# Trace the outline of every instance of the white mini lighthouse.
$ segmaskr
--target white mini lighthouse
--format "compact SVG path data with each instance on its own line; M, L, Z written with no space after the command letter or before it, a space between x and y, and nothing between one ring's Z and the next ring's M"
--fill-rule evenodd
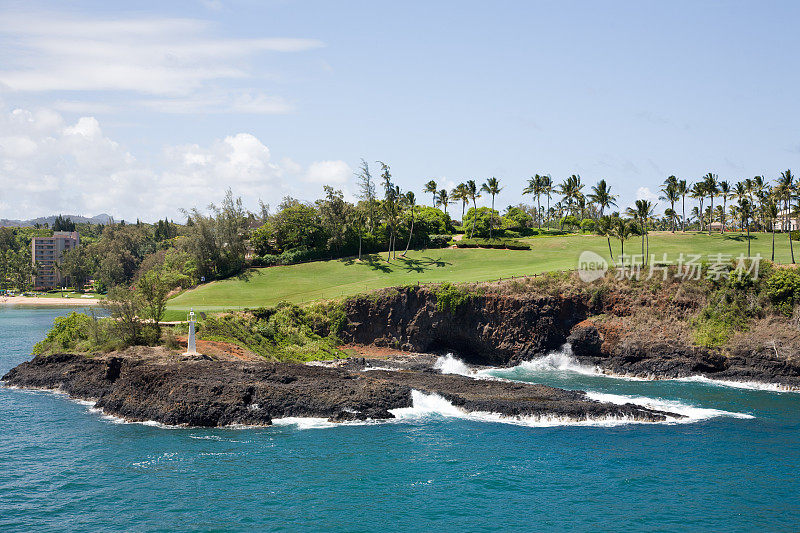
M182 355L197 355L196 347L195 330L195 326L196 322L195 315L191 308L188 317L189 328L187 346L187 351Z

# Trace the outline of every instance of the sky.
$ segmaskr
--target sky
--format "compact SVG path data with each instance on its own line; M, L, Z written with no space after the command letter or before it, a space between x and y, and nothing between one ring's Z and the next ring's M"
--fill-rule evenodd
M0 218L29 218L58 213L89 215L103 213L130 220L182 219L181 210L221 201L228 187L255 211L260 199L274 208L286 194L308 201L321 196L323 183L335 186L351 198L357 190L353 175L363 157L377 171L377 160L390 164L395 183L429 204L422 187L431 178L447 189L466 179L500 178L503 189L495 201L499 208L531 200L519 194L532 174L550 174L556 182L576 172L588 187L606 178L622 210L639 197L658 202L660 184L671 173L690 182L711 171L729 182L760 174L774 180L783 169L800 167L799 105L800 4L796 2L749 2L405 1L197 0L141 2L0 0Z

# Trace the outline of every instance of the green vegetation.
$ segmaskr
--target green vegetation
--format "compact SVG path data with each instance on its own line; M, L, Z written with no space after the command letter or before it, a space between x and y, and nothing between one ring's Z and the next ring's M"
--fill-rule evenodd
M246 277L217 281L183 293L168 302L167 319L182 320L190 308L207 312L253 308L285 301L299 304L319 300L344 297L378 288L430 282L474 282L528 275L547 271L575 269L581 251L591 250L610 260L607 238L593 235L536 237L521 240L531 246L531 251L480 249L445 249L410 251L407 256L387 263L384 256L365 256L363 261L349 259L322 261L304 264L251 270ZM656 232L649 235L650 251L659 259L665 252L670 260L677 260L680 254L699 254L707 259L718 254L731 258L747 252L747 236L738 233L714 234ZM771 252L771 233L751 233L751 252L768 258ZM784 242L784 246L776 248L776 261L790 263L790 252ZM619 261L620 241L612 242L615 260ZM639 242L624 248L627 253L639 253Z
M345 353L337 348L341 342L338 336L345 323L344 310L339 303L314 304L303 308L289 304L281 304L275 307L258 309L251 312L244 312L207 317L202 323L198 335L200 339L221 341L234 343L250 350L270 360L279 361L302 361L332 359L345 357Z
M449 283L445 283L436 287L434 292L436 299L436 307L438 311L447 311L454 314L459 308L470 300L474 294L465 287L461 286L456 286Z
M456 248L482 248L497 249L520 250L530 250L531 246L528 244L515 239L493 238L489 239L475 238L465 239L455 242Z
M794 311L795 304L800 303L800 273L795 269L779 269L772 274L766 281L766 293L779 312L786 316L791 317Z

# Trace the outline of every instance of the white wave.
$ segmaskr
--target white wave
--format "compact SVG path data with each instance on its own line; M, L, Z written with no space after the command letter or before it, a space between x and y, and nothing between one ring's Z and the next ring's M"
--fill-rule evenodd
M676 381L689 382L695 382L724 387L736 388L750 390L756 390L774 392L785 392L800 393L800 389L788 385L776 383L767 383L751 381L741 381L713 379L700 375L696 375L686 377L673 379Z
M277 418L272 420L272 424L275 426L297 426L297 429L318 429L336 427L337 423L331 422L326 418L308 417L285 417L283 418Z
M476 371L472 369L465 363L461 360L455 357L451 352L443 356L438 357L433 366L434 369L440 370L442 374L452 374L461 375L469 377L476 377Z
M634 419L627 416L609 416L581 419L550 415L507 416L499 413L478 411L468 412L454 405L448 400L437 394L428 394L412 389L412 407L390 410L398 422L436 418L455 418L480 422L487 422L532 427L581 426L609 427L627 424L646 424L655 423Z
M397 371L398 369L396 368L377 366L373 367L366 367L361 370L363 371Z
M675 400L637 396L633 396L587 391L587 397L594 400L622 405L629 403L651 409L670 412L682 415L687 418L671 418L671 422L690 423L722 416L745 419L751 419L755 417L746 413L740 413L708 408L698 407Z

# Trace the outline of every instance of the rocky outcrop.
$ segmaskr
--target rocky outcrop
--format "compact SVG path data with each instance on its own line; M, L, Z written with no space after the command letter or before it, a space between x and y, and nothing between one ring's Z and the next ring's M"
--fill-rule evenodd
M630 404L618 405L592 401L581 391L568 391L541 385L480 380L457 375L444 375L430 370L368 371L352 362L340 368L283 363L256 363L198 360L156 361L132 357L88 357L80 355L58 354L37 357L16 367L3 377L5 385L63 391L72 397L96 401L96 406L106 413L134 421L154 420L165 424L212 427L235 424L268 425L277 417L323 417L336 421L392 418L392 409L412 406L412 390L440 395L465 411L493 412L508 416L561 417L578 420L613 417L642 421L664 421L667 416L680 417Z
M466 301L454 309L437 307L437 292L424 286L385 290L362 298L353 298L344 303L349 323L343 335L348 342L386 346L414 352L436 352L453 351L469 362L496 365L512 364L556 348L564 343L573 325L585 319L589 313L589 304L582 297L510 296L494 293L469 295Z
M541 296L529 293L517 295L498 292L470 295L466 302L453 309L437 306L437 288L411 287L386 290L363 297L352 298L344 304L349 323L343 335L350 342L388 346L415 352L453 352L466 361L475 364L507 366L547 353L567 342L571 344L574 355L583 363L597 366L610 373L658 378L671 378L700 375L718 379L777 383L800 388L800 361L763 346L757 349L720 349L700 347L679 339L653 335L641 330L632 332L610 324L596 323L592 317L602 313L624 317L629 311L615 309L613 296L602 304L593 305L587 296Z

